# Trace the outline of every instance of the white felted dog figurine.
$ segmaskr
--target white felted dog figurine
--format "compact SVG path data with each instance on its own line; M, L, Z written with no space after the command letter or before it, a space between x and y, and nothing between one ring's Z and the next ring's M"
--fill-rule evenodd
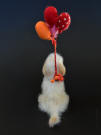
M39 95L38 100L40 110L45 112L50 116L49 121L49 126L52 127L57 124L60 123L61 119L61 115L66 109L68 105L69 101L69 96L66 94L64 85L64 81L55 81L53 84L50 80L53 78L54 74L54 53L51 53L46 59L44 63L42 71L44 76L42 83L42 93ZM58 54L56 54L57 62L57 73L62 73L60 74L65 75L66 70L64 64L63 65L63 60L62 56L61 56Z

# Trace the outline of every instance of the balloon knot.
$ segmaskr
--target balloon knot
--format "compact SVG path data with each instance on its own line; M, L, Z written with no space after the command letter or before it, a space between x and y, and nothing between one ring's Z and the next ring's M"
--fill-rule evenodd
M56 81L63 81L64 79L64 77L60 74L56 74L58 75L54 75L53 79L50 81L53 83Z

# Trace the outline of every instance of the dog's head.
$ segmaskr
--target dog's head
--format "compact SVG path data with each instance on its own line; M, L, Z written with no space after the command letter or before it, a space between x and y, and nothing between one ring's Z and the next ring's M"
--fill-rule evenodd
M52 54L49 54L45 61L43 66L42 71L45 77L46 76L53 76L55 71L54 67L55 69L54 64L54 53L50 53ZM66 69L63 63L63 57L58 54L56 54L57 70L57 72L62 74L64 76L66 72Z

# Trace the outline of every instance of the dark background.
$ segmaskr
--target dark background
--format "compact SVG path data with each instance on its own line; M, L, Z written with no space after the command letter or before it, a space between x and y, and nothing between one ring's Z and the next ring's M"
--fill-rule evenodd
M67 135L79 134L83 135L88 134L96 134L100 129L101 109L100 111L101 93L100 83L101 71L101 32L101 2L96 0L45 0L13 1L9 1L5 0L0 2L0 125L0 135L38 135L43 134L52 135L58 135L69 134ZM42 75L41 70L43 63L48 54L53 51L53 46L52 48L51 42L42 40L38 37L34 29L34 26L36 22L43 19L43 14L44 8L49 5L52 5L56 7L60 13L66 11L71 15L72 22L69 29L59 36L58 41L58 47L57 51L63 55L65 64L67 69L67 73L65 77L66 89L70 96L70 104L68 110L64 113L61 124L52 129L49 129L48 124L48 116L40 111L37 107L37 99L38 95L41 91L40 87L42 79Z

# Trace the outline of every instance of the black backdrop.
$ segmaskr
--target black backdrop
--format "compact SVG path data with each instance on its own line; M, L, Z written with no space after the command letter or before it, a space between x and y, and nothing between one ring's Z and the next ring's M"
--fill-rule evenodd
M100 92L100 82L101 70L100 72L101 64L101 48L100 44L101 38L100 39L101 21L101 2L94 0L52 0L20 1L6 1L0 1L0 111L1 135L20 135L45 134L51 134L58 135L67 134L71 135L75 133L76 134L95 134L100 128ZM37 96L41 91L40 87L42 79L42 75L41 70L43 63L48 54L53 51L53 46L52 48L51 42L42 40L38 37L34 29L35 23L39 20L43 20L43 12L44 8L49 5L57 6L56 7L60 13L66 11L70 13L72 21L71 25L69 29L59 36L58 41L58 47L57 52L64 56L64 62L67 69L67 73L65 77L66 89L70 96L70 104L68 109L63 116L62 123L58 126L52 129L49 129L48 124L48 116L38 110L37 105Z

